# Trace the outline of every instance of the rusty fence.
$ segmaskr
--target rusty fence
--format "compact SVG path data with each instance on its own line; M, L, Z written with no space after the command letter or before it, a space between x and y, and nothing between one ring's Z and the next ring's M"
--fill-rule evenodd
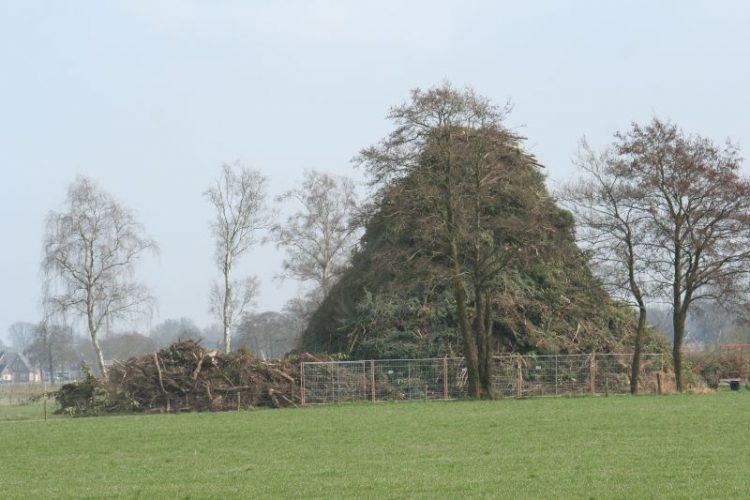
M719 347L719 362L720 366L719 379L734 379L747 380L748 374L750 374L750 344L731 343L733 344L721 344Z
M301 404L314 404L351 401L418 400L457 399L467 396L467 375L464 358L433 358L429 359L401 359L322 362L304 362L301 366ZM493 392L500 397L530 397L587 394L623 394L629 392L632 354L607 354L596 353L573 355L506 355L493 357L492 366ZM657 392L661 373L664 369L663 354L642 354L640 366L639 385L641 392Z

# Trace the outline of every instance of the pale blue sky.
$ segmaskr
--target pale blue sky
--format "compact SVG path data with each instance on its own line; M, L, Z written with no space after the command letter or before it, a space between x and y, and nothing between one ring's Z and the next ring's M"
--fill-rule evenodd
M240 160L267 173L274 195L292 186L309 167L361 177L349 162L359 149L379 140L390 128L384 117L389 106L402 102L413 87L428 87L446 78L458 86L468 85L501 104L510 98L515 108L507 123L529 137L528 146L547 167L551 185L571 177L571 158L582 135L598 146L606 144L614 131L656 115L677 121L685 130L750 147L750 31L750 3L738 1L541 1L529 2L383 1L228 1L152 0L125 2L0 0L0 269L0 336L14 320L38 321L39 313L41 239L44 214L62 203L66 187L78 173L89 176L132 208L161 247L161 257L144 262L140 273L159 299L158 320L187 316L204 326L212 322L207 312L207 289L215 273L207 223L211 212L202 195L223 161ZM258 309L278 309L296 290L295 283L277 284L272 277L280 271L281 255L271 246L255 250L242 260L241 273L256 274L263 280Z

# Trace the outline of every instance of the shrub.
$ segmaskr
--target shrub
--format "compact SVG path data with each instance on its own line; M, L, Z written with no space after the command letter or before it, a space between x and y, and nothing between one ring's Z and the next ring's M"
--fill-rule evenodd
M90 368L85 363L80 366L85 376L83 380L65 384L55 393L55 398L60 408L55 413L77 416L98 415L105 412L110 401L110 396L106 386L93 375Z

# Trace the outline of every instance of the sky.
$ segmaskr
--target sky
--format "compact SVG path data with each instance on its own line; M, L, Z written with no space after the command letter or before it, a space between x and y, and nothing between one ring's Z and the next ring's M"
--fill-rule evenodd
M447 80L459 88L468 86L500 105L510 101L514 109L505 124L527 137L526 147L546 166L550 190L576 175L571 161L583 136L597 148L610 143L614 132L656 116L677 122L684 130L722 142L728 138L747 151L750 145L750 3L739 1L408 1L246 1L220 0L68 1L0 0L0 338L15 321L37 322L41 315L41 248L45 215L62 207L67 187L79 174L89 177L131 209L160 247L160 256L142 260L137 275L151 288L159 303L153 317L128 326L143 331L165 319L187 317L204 327L217 321L208 313L208 289L218 276L208 224L212 211L202 194L218 175L220 164L237 160L266 174L271 197L295 186L307 168L364 179L350 159L389 133L388 108L405 101L411 88L428 88ZM299 291L299 283L277 280L284 254L268 243L254 248L241 259L235 275L256 275L262 282L256 310L278 310Z

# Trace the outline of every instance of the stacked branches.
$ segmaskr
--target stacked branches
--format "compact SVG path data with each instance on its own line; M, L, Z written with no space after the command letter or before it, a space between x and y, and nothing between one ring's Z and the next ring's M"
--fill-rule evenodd
M77 415L137 411L160 412L195 411L221 411L267 407L277 408L298 405L300 398L299 365L291 360L263 361L243 350L227 354L203 348L198 342L188 340L176 343L153 354L131 358L112 367L107 382L102 382L89 376L82 382L63 386L57 395L60 412Z

